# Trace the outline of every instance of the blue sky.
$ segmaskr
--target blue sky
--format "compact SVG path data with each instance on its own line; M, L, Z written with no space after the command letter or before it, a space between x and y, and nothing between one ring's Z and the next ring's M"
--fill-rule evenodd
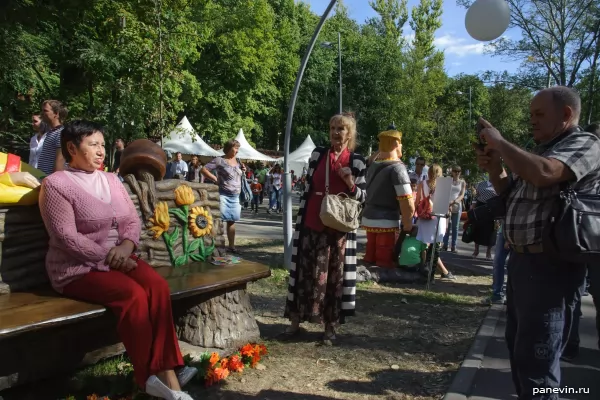
M518 63L505 61L499 58L484 54L484 43L474 40L467 34L464 24L466 9L457 5L455 0L444 0L444 12L442 18L442 26L436 34L436 46L445 52L446 64L446 69L449 75L455 75L461 73L476 73L488 70L514 72L518 67ZM351 17L361 23L377 14L370 8L368 0L344 0ZM329 0L300 0L306 3L310 4L313 11L321 15L329 3ZM521 33L515 29L506 31L505 36L517 39ZM418 0L408 0L409 12L414 5L418 4ZM407 24L404 35L410 35L411 31Z

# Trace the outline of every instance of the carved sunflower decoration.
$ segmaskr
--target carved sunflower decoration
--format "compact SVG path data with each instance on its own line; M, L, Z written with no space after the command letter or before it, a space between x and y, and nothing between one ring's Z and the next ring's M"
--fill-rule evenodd
M202 207L193 207L190 211L188 219L188 225L193 237L197 238L202 237L206 235L211 233L213 228L213 220L211 214L206 210Z
M165 202L161 202L156 205L153 216L149 220L153 226L149 230L154 233L154 239L158 239L164 233L168 231L170 224L170 220L168 204Z

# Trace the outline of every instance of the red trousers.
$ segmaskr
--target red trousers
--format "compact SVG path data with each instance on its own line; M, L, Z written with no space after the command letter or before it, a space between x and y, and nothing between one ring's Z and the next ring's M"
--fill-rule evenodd
M118 319L117 331L133 364L135 378L138 385L143 389L149 376L184 365L174 327L169 288L167 283L152 267L142 260L138 260L137 268L127 274L114 270L108 272L92 271L81 278L68 284L63 291L65 296L105 306L115 313Z
M397 265L397 260L394 260L394 250L398 235L398 232L367 232L367 246L364 261L368 263L375 264L380 267L385 268L395 268Z

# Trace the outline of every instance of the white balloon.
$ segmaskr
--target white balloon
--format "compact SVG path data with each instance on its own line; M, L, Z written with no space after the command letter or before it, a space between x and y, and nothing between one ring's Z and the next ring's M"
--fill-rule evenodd
M510 21L510 10L506 0L476 0L467 11L465 19L465 27L470 36L479 41L489 41L497 39L505 32L509 25Z

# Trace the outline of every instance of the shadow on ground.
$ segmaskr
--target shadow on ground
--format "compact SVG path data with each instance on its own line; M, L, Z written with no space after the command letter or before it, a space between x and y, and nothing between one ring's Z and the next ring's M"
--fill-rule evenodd
M244 400L248 399L273 400L334 400L339 398L330 397L326 396L301 393L296 393L287 391L271 390L262 390L258 393L254 394L248 394L225 392L218 398L224 400Z

